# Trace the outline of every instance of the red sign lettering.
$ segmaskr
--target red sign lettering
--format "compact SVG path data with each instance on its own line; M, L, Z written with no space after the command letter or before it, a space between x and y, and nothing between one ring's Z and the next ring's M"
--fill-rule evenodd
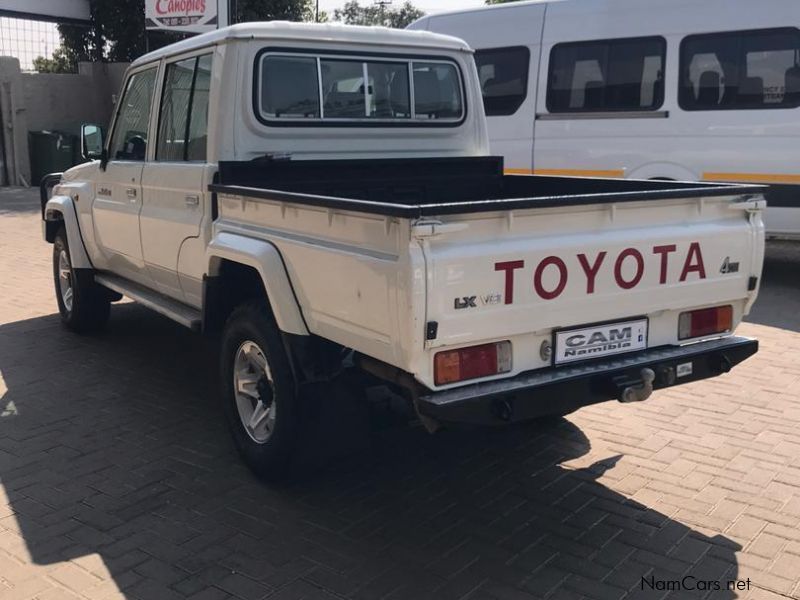
M643 275L644 269L644 261L640 252L633 248L627 248L620 253L615 263L614 272L615 279L618 286L623 289L631 289L639 283ZM637 271L631 280L625 280L622 275L622 266L626 258L633 257L637 264Z
M668 271L668 256L670 252L675 252L677 248L675 244L671 244L669 245L655 246L652 253L661 255L660 268L660 274L659 283L665 285Z
M681 282L685 281L689 273L693 272L697 272L699 276L699 279L705 279L706 277L702 255L699 242L692 242L689 249L680 278Z
M505 282L504 303L509 304L513 303L514 277L514 270L524 267L524 260L518 260L516 261L512 261L495 263L495 271L505 271Z
M564 260L556 256L549 256L538 262L533 275L533 285L535 293L544 300L551 300L561 295L565 289L569 278L569 270ZM613 276L618 287L625 290L632 289L639 285L644 277L645 261L642 252L630 246L621 251L614 261ZM597 278L605 262L607 251L600 251L592 260L584 253L575 254L576 258L586 278L586 294L595 294ZM686 254L679 281L686 281L690 274L696 273L699 280L706 279L704 262L699 242L691 242ZM515 271L525 267L525 260L514 260L494 263L494 270L504 272L504 304L512 304L514 297L514 279ZM669 255L677 251L677 244L667 244L652 247L652 254L658 256L659 268L659 285L666 285L669 272ZM558 281L552 289L546 289L543 280L545 272L549 267L555 267L558 273ZM624 264L631 264L631 259L635 265L635 271L627 280L623 274Z
M607 253L606 251L602 251L597 256L593 264L590 267L586 255L583 253L576 255L587 278L587 294L590 294L594 293L595 287L595 279Z
M568 271L566 265L563 260L555 256L549 256L541 261L537 267L534 274L534 288L539 296L546 300L554 299L562 293L567 283L568 277ZM542 277L545 269L551 265L557 266L559 273L559 281L555 288L549 291L545 289L542 283Z

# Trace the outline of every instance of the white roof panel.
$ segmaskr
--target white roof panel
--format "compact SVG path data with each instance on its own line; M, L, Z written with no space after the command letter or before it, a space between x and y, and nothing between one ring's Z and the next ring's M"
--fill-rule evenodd
M472 52L467 44L459 38L423 31L400 30L383 27L369 27L332 24L298 23L281 21L243 23L195 36L146 54L134 61L133 66L160 59L164 57L190 51L194 49L234 40L258 39L295 42L300 41L362 44L378 46L399 46Z

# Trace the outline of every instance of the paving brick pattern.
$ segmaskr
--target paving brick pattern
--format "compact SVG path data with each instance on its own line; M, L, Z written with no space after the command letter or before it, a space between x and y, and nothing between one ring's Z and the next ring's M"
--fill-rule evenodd
M319 457L298 480L271 487L255 481L235 457L215 395L215 359L212 344L129 302L115 307L108 332L91 338L63 332L54 313L49 247L42 242L34 193L0 189L0 600L130 599L153 600L291 599L494 599L749 598L763 600L800 595L800 246L772 246L760 303L740 332L761 338L762 352L725 377L660 393L648 402L631 406L609 403L585 409L565 419L499 431L448 431L433 437L381 406L368 412L337 397L320 430L313 442ZM688 575L696 582L749 581L749 590L653 590L641 581L669 582Z

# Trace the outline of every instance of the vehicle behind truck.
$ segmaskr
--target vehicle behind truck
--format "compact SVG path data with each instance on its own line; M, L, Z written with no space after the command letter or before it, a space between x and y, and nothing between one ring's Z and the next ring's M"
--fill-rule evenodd
M500 425L571 411L604 400L642 401L655 390L723 374L757 351L757 341L732 334L757 297L763 254L762 187L739 185L505 175L502 158L490 156L478 77L470 48L459 39L429 33L327 25L257 23L230 27L169 46L137 59L127 73L108 139L96 159L54 177L53 195L43 194L43 236L52 243L55 291L62 322L73 331L89 334L106 326L112 303L126 296L187 327L219 340L221 402L238 450L254 472L269 479L289 472L316 404L336 401L330 390L343 379L361 386L386 385L406 398L428 430L456 423ZM100 129L87 126L86 154L89 150Z
M794 0L708 0L690 3L649 0L539 0L501 4L428 15L408 27L457 36L475 49L493 153L504 156L508 171L520 173L642 179L703 180L770 184L764 220L767 236L800 240L800 176L796 141L800 132L800 4Z

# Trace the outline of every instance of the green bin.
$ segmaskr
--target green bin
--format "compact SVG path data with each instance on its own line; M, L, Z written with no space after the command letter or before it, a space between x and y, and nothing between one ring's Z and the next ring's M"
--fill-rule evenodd
M32 184L37 187L46 174L56 172L62 172L78 163L80 151L77 136L68 133L55 131L31 131L29 135L29 144Z

